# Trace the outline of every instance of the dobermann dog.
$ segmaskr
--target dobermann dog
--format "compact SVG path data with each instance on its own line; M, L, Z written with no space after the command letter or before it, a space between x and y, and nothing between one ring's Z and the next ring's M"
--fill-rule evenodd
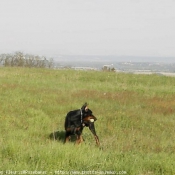
M92 113L92 111L88 108L88 104L86 102L81 108L81 109L76 110L68 112L66 117L65 120L65 132L66 130L65 137L65 143L69 141L71 137L71 135L76 135L76 143L78 144L82 142L83 140L82 136L82 132L85 126L89 128L94 136L95 138L96 143L98 146L100 145L98 136L97 135L95 130L95 126L94 123L97 119Z

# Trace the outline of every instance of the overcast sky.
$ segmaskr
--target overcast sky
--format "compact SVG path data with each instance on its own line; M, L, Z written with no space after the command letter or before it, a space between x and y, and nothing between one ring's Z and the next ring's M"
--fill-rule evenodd
M148 56L175 57L175 0L0 0L0 53L11 53L17 51L21 51L25 53L51 54L70 55L114 55L119 56L123 55L136 56Z

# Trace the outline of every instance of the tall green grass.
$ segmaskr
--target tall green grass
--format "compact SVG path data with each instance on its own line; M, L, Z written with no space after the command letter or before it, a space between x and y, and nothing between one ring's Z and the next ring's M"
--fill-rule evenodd
M25 170L32 171L45 171L49 174L67 173L79 173L86 170L86 174L95 172L97 174L115 172L117 174L138 174L142 175L155 174L175 174L175 136L175 78L155 75L139 75L109 72L87 71L61 70L24 68L0 68L0 131L1 135L0 140L0 171L6 172L7 170L16 171L21 171ZM90 108L98 119L95 123L97 133L99 137L101 145L99 148L95 145L95 141L89 129L85 128L83 132L84 143L78 146L71 142L67 144L63 144L64 134L64 119L68 111L80 108L84 102L89 102Z

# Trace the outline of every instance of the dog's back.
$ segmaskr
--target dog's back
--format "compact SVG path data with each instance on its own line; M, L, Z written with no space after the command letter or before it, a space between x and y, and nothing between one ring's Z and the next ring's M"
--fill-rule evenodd
M67 128L72 126L72 125L77 127L78 126L82 125L81 124L81 111L79 110L73 110L75 111L70 111L67 115L65 119L65 125L64 126L66 131Z

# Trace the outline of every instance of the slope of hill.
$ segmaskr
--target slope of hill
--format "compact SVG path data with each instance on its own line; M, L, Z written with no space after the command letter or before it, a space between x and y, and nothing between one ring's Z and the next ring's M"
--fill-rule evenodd
M0 130L1 134L0 143L0 154L1 160L0 167L0 171L5 174L12 173L21 174L25 173L30 174L38 173L43 174L69 174L73 173L86 174L112 174L153 174L157 175L162 174L175 174L175 162L174 155L175 147L174 142L175 128L175 87L174 89L175 80L173 77L169 77L153 75L138 75L109 72L91 71L60 70L28 68L0 68ZM88 128L85 128L83 133L84 143L78 146L71 142L65 145L63 144L64 136L64 119L67 112L71 110L80 108L82 104L87 101L90 108L98 119L95 123L97 133L100 139L100 148L96 147L94 139Z

